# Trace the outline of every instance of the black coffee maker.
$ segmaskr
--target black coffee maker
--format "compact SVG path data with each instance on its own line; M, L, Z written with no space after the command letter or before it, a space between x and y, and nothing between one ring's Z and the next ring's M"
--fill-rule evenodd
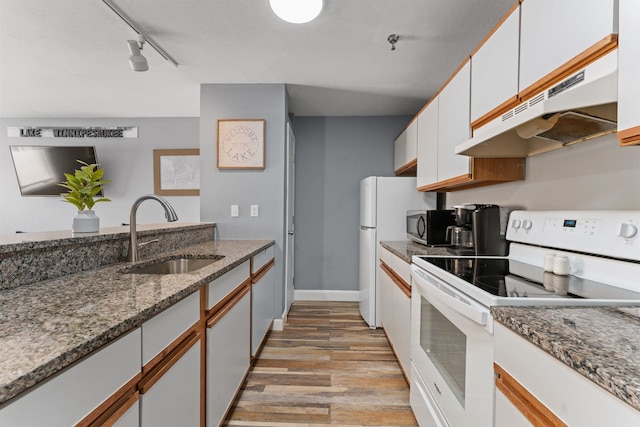
M497 205L487 204L476 205L476 209L471 213L474 245L475 253L476 256L504 256L508 254L508 243L506 239L506 232L508 221L508 215L509 209Z
M454 207L456 214L456 226L449 227L447 233L452 245L451 252L461 255L490 256L504 256L508 254L508 243L506 239L506 232L509 209L491 204L467 204Z

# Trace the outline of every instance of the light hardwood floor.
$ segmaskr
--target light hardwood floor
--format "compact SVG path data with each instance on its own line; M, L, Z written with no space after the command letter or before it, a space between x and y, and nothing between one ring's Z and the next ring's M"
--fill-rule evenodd
M272 331L225 421L224 426L270 426L274 427L338 425L345 426L417 426L409 404L409 389L383 331L370 329L360 317L357 303L331 302L295 302L290 311L284 331Z

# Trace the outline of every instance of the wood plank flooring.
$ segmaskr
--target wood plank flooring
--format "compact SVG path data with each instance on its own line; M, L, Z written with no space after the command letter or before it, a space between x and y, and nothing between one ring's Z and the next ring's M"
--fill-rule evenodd
M359 315L357 303L331 302L295 302L290 311L284 331L272 331L223 425L228 426L260 426L277 427L300 426L418 426L409 405L409 389L383 331L370 329Z

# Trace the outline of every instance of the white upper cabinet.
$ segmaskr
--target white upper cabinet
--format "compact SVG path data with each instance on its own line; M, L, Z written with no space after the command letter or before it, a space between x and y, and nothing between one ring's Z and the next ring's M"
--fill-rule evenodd
M640 80L639 75L640 71L640 0L619 0L619 42L618 63L619 67L618 76L618 137L623 145L640 144Z
M470 157L455 154L455 146L468 140L471 136L470 125L470 82L471 76L470 71L471 67L469 61L467 61L439 95L438 140L437 160L438 168L438 181L443 181L470 174Z
M417 123L418 134L417 155L418 153L417 176L417 188L437 182L438 164L437 165L438 142L438 97L435 97L420 113L414 123Z
M518 82L519 44L520 12L519 7L515 7L506 18L472 56L471 63L471 124L507 102L517 103Z
M521 4L520 55L520 64L519 91L523 91L569 61L608 36L617 33L616 0L524 0Z
M394 170L396 175L402 175L415 168L415 164L417 159L417 121L413 120L401 134L396 139L394 143Z

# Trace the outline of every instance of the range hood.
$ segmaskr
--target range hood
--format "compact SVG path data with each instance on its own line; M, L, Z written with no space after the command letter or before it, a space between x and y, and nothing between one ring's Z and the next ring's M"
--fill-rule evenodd
M455 147L456 154L478 157L523 157L538 154L615 132L617 127L617 50L614 50L563 81L543 91L474 131L473 138Z

